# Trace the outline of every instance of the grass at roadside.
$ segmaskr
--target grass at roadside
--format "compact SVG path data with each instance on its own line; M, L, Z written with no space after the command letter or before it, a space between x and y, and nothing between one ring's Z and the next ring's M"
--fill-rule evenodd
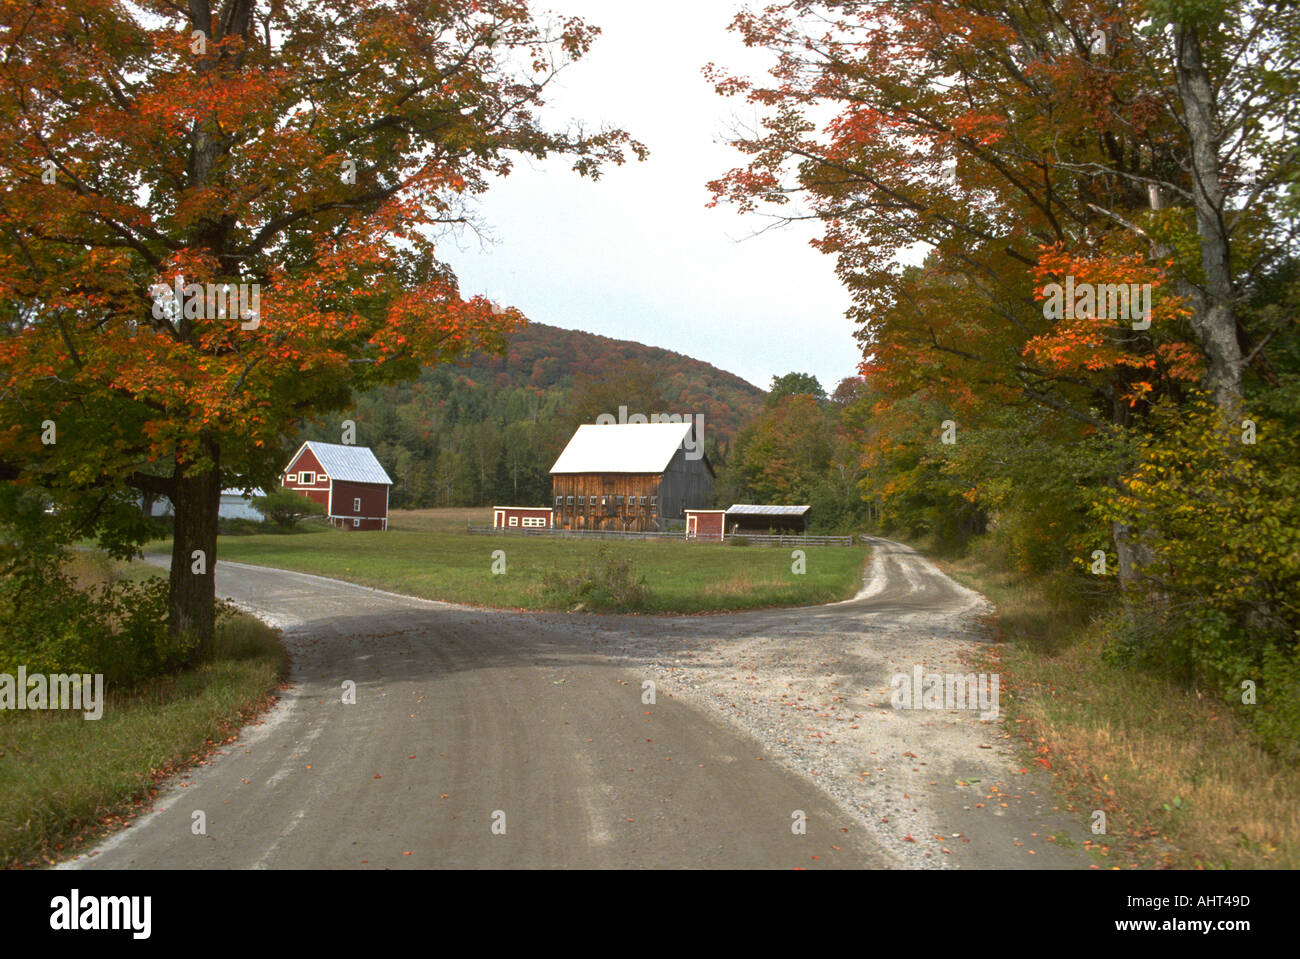
M286 667L285 655L274 630L250 616L238 615L220 623L214 660L198 668L148 682L130 690L106 688L102 719L86 721L79 712L61 711L0 711L0 863L7 867L38 865L68 854L103 830L120 824L136 803L149 797L160 778L205 756L214 746L229 740L241 725L265 708ZM138 566L124 571L96 555L79 554L71 560L74 574L83 587L112 575L146 576L158 572Z
M1092 837L1106 850L1102 861L1121 866L1195 868L1300 868L1300 772L1259 747L1244 722L1212 693L1186 689L1145 672L1106 665L1100 657L1109 637L1104 607L1083 583L1069 579L1034 579L1006 569L992 550L977 548L963 560L937 560L949 575L986 595L998 608L997 621L1004 644L994 647L992 667L1003 675L1005 720L1026 749L1025 761L1049 767L1066 798L1091 819L1093 809L1105 812L1107 833Z
M244 562L312 573L429 599L506 608L567 609L574 605L573 597L548 588L548 573L579 574L602 562L630 559L635 575L646 579L647 595L638 608L647 612L700 612L817 604L851 598L859 588L866 550L859 547L806 547L806 573L793 573L792 549L689 542L581 540L543 537L470 535L464 531L465 516L473 511L457 510L454 519L440 515L451 511L426 510L410 514L394 512L387 532L345 531L318 527L308 534L265 534L225 537L219 541L218 560ZM493 552L504 551L504 574L493 574Z

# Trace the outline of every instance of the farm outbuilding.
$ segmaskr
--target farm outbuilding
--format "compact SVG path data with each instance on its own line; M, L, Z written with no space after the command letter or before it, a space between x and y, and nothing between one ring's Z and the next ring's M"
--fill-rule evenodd
M393 482L369 448L308 441L294 454L281 477L281 483L286 488L307 496L324 506L330 525L344 529L367 530L387 530L389 490Z
M669 520L684 520L685 510L711 507L715 473L695 435L693 422L663 423L587 424L580 426L552 468L555 528L646 532L665 530Z
M685 511L686 517L686 535L688 539L694 538L723 540L725 537L724 510L699 510L689 509Z
M552 512L551 508L498 506L493 508L493 528L552 528Z
M729 535L749 533L764 534L769 532L782 533L807 533L809 505L765 505L737 504L729 508L725 514L726 530Z

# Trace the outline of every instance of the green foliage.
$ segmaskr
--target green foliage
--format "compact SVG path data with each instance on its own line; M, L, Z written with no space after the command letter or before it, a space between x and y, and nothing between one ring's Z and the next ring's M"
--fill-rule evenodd
M629 413L703 413L705 451L716 468L739 430L761 412L763 391L734 375L672 351L532 322L511 335L506 356L478 352L467 357L464 365L425 368L415 382L377 387L359 395L347 415L304 423L302 436L338 442L340 417L357 422L357 443L371 447L395 481L389 505L394 509L494 505L546 505L552 492L549 469L578 424L626 406Z
M237 535L251 535L266 532L270 524L264 521L259 521L241 517L221 517L218 522L219 534L224 536Z
M324 514L325 510L323 506L309 497L285 488L279 488L264 496L253 497L251 501L254 507L265 515L267 519L280 528L285 530L292 529L298 521L309 516L319 516Z
M771 402L758 419L739 434L716 487L716 499L722 505L745 502L811 506L810 531L820 533L857 531L862 526L866 506L860 484L864 474L858 423L849 404L828 403L807 392L788 393Z
M787 396L809 395L820 401L827 400L827 394L815 376L804 373L792 372L781 376L773 376L766 403L768 408L775 406L781 399Z
M1300 764L1300 643L1287 648L1267 648L1262 652L1259 673L1257 704L1242 709L1265 745L1284 759L1294 764Z
M63 571L48 569L37 578L24 571L0 580L0 672L14 674L20 665L30 673L101 673L114 685L127 685L175 670L184 664L194 644L170 637L167 631L167 579L157 576L143 582L120 581L78 590Z
M84 590L77 587L66 568L71 553L67 545L72 530L67 512L46 513L48 500L42 493L9 485L0 486L0 672L15 673L19 665L34 673L103 673L108 681L124 685L172 670L183 663L192 647L186 641L167 637L167 580L158 576L143 582L105 582Z
M1221 686L1230 698L1239 697L1241 680L1258 678L1265 669L1282 682L1293 682L1300 628L1300 442L1284 422L1263 416L1256 418L1256 443L1245 443L1240 423L1225 423L1208 399L1199 398L1180 411L1162 406L1152 420L1163 431L1147 435L1139 448L1137 463L1117 489L1100 494L1095 512L1103 522L1120 521L1143 531L1142 579L1133 586L1146 618L1157 617L1157 628L1130 640L1132 655L1188 676L1203 677Z
M201 667L126 687L106 682L103 720L89 723L78 712L64 711L41 713L7 711L0 715L0 821L0 865L8 867L34 866L67 856L89 837L88 827L104 822L110 813L131 813L133 801L145 798L154 786L150 771L194 762L260 709L288 665L276 631L248 615L219 621L212 660Z

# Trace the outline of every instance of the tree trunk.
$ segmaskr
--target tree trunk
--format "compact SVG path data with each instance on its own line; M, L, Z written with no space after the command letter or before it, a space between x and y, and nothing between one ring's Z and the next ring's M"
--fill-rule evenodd
M1214 395L1215 402L1230 424L1239 418L1242 389L1243 358L1236 333L1235 292L1229 265L1229 240L1224 215L1225 194L1221 176L1219 136L1212 83L1204 64L1199 33L1194 25L1184 22L1175 26L1177 88L1182 104L1191 153L1192 190L1205 280L1203 289L1198 290L1190 322L1207 357L1206 386Z
M1112 537L1116 552L1118 567L1118 578L1127 598L1127 587L1135 585L1142 580L1142 568L1150 562L1151 558L1150 550L1142 544L1142 534L1132 526L1116 521L1112 521Z
M215 568L221 485L217 444L209 439L205 443L212 465L206 472L184 474L179 463L175 479L173 548L170 575L170 633L174 638L188 637L198 642L192 656L193 661L202 661L211 655L215 631Z

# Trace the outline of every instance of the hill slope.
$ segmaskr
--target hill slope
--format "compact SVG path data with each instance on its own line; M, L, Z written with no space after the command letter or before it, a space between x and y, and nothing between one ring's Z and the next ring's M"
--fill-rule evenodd
M375 389L358 397L355 411L340 417L356 421L356 443L371 446L395 482L390 502L393 507L477 506L495 503L544 504L550 497L549 469L578 422L591 422L594 410L617 415L622 404L629 412L703 414L705 446L712 458L721 459L738 432L761 412L765 393L739 377L670 350L534 322L512 336L506 356L474 354L463 364L426 368L415 382ZM339 423L333 418L305 425L300 438L338 442Z
M645 413L658 412L704 413L707 428L725 445L761 411L765 392L737 376L699 360L666 349L533 322L512 337L506 357L477 354L471 362L467 375L478 382L486 382L486 373L495 376L495 385L543 390L573 388L575 379L631 364L647 366L656 370L657 381L673 409L640 411Z

